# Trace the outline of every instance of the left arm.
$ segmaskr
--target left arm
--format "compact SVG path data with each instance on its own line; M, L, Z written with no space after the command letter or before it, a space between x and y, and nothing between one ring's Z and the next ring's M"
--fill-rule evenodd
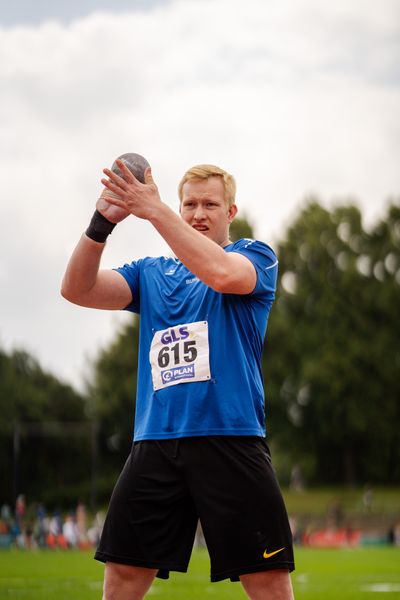
M244 256L234 252L226 252L215 242L206 237L191 227L166 205L162 203L159 209L149 220L167 243L174 253L185 266L204 283L218 292L236 294L247 294L252 292L256 284L256 271L251 261Z
M128 211L138 217L150 221L163 238L180 261L196 276L208 286L221 293L242 294L250 294L255 287L257 278L255 269L251 261L244 256L233 252L227 253L215 242L206 237L185 222L161 200L156 186L152 178L150 168L145 171L145 185L135 179L122 162L120 167L125 179L120 178L108 169L103 170L110 180L103 179L102 183L112 192L118 195L120 199L107 197L107 201Z

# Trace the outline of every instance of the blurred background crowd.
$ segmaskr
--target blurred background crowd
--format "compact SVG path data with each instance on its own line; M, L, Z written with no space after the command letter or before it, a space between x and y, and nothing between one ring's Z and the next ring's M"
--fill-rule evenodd
M66 512L62 512L58 510L48 512L42 503L27 506L23 495L18 495L14 512L6 503L1 507L0 522L0 547L13 547L21 549L30 549L41 548L60 549L75 548L86 549L97 545L103 524L104 518L102 513L98 512L92 517L88 516L87 509L83 503L78 503L74 509Z

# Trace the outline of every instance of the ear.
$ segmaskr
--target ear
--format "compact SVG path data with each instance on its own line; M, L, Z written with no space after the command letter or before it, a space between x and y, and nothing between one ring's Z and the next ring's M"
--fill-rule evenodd
M236 204L232 204L228 209L228 219L229 225L233 221L238 211Z

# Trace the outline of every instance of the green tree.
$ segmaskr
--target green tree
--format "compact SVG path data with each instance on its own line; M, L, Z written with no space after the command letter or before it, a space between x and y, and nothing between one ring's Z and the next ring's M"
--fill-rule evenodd
M90 469L90 442L89 435L84 440L75 438L71 427L72 437L66 437L62 428L57 428L56 423L81 423L87 421L83 398L70 386L61 382L54 375L44 372L34 357L22 350L15 350L10 355L0 348L0 478L1 500L11 502L15 493L25 493L29 499L43 500L64 498L68 501L69 494L76 495L71 489L88 480ZM19 448L18 456L16 456L14 442L17 438ZM14 458L18 458L18 463L14 465ZM89 487L83 485L87 493Z
M110 346L105 348L100 352L94 365L92 381L88 391L88 412L99 424L99 438L102 461L102 472L109 483L119 471L129 452L133 436L134 416L136 400L136 391L138 352L139 319L136 315L131 320L119 330Z
M233 242L243 238L253 238L253 228L246 216L242 217L236 217L232 223L230 227L230 238Z
M400 480L398 434L396 430L399 417L398 399L400 391L398 373L400 358L398 340L399 266L400 226L399 207L393 204L389 208L387 217L370 232L363 229L360 211L354 205L340 206L329 212L312 199L287 232L286 239L279 245L280 275L277 297L269 329L269 358L264 367L271 386L270 402L274 412L273 438L294 462L301 456L310 476L319 481L354 483L367 480L384 482Z

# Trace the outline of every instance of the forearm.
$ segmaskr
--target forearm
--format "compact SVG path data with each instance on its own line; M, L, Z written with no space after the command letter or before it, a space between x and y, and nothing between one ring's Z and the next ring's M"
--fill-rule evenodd
M123 173L123 179L108 169L104 169L104 173L110 178L101 180L104 186L111 192L110 196L105 195L105 199L112 205L149 221L161 235L178 258L191 272L208 285L215 288L221 278L224 274L229 272L229 259L221 247L194 229L184 221L162 201L150 172L145 175L147 184L143 185L134 178L124 164L117 163Z
M115 196L104 198L112 205L139 218L149 220L181 262L195 275L208 286L221 293L249 294L254 289L256 282L256 273L253 265L246 257L234 252L227 253L223 249L224 244L228 242L228 227L236 212L231 206L227 211L223 210L219 216L222 220L220 226L210 230L207 226L202 234L189 224L189 219L182 219L165 204L161 200L156 186L150 172L146 172L146 184L142 184L136 180L121 162L120 168L124 173L124 180L108 169L103 170L110 180L102 179L102 184L112 192ZM220 208L220 204L216 203L212 206ZM211 231L209 238L205 231Z
M163 203L156 212L149 220L164 239L177 257L189 270L207 285L216 289L220 288L220 283L228 277L230 269L229 255L216 243L197 231L185 222L173 211Z

